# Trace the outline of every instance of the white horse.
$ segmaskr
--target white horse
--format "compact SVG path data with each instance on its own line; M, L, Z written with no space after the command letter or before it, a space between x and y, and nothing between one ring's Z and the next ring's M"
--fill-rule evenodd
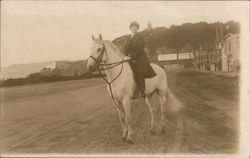
M120 63L109 69L104 70L107 76L108 81L114 81L110 84L112 92L108 88L109 94L113 94L113 102L116 106L118 112L122 127L122 142L133 143L132 137L133 133L131 123L131 104L135 89L136 85L133 74L132 70L128 62L124 62L123 59L125 57L113 43L107 40L103 40L100 34L98 39L96 39L92 36L93 41L93 45L91 48L91 54L87 62L87 69L92 72L98 64L102 63L104 68L108 68L114 64L111 63ZM165 71L159 66L155 64L150 64L157 75L154 77L145 79L145 83L146 95L145 99L150 111L151 115L151 126L150 131L154 134L155 124L154 114L155 110L155 106L153 106L152 95L155 92L159 97L161 108L161 130L163 131L166 124L165 113L166 106L167 84L167 77Z

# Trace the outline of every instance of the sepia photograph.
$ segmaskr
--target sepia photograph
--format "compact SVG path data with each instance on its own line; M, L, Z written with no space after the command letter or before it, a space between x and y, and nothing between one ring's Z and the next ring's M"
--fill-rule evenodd
M38 0L12 1L2 0L1 5L1 25L0 118L0 157L212 157L249 158L249 104L249 47L249 1L110 1Z

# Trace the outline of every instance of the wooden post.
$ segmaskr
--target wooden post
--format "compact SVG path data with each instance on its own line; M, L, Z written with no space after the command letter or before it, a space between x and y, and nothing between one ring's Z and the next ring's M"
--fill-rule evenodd
M200 62L201 58L200 60L201 54L201 49L202 51L200 39L199 37L199 44L200 48L199 53L199 71L201 71L201 60Z

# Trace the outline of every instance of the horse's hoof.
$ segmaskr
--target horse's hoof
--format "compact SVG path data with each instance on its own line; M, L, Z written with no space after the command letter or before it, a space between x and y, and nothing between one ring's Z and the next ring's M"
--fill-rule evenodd
M161 129L160 134L163 135L167 132L163 129Z
M128 144L134 144L134 141L131 139L127 139L126 142Z
M122 142L125 143L126 141L126 137L125 136L121 138Z
M155 135L156 133L154 130L150 130L150 135Z

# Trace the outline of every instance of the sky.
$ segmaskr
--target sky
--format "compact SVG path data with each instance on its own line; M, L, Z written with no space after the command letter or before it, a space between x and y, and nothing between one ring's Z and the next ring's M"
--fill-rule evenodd
M100 32L105 40L112 40L120 36L130 33L129 28L130 21L138 21L142 29L146 29L148 21L152 23L153 27L177 25L184 23L205 21L209 23L218 21L225 22L230 20L239 21L240 18L248 16L244 10L249 2L215 1L209 1L205 2L199 1L194 1L184 2L179 1L175 2L171 1L21 1L1 1L1 66L7 66L13 64L29 63L60 60L79 60L86 59L90 53L90 48L93 42L91 36L92 34L97 37Z

